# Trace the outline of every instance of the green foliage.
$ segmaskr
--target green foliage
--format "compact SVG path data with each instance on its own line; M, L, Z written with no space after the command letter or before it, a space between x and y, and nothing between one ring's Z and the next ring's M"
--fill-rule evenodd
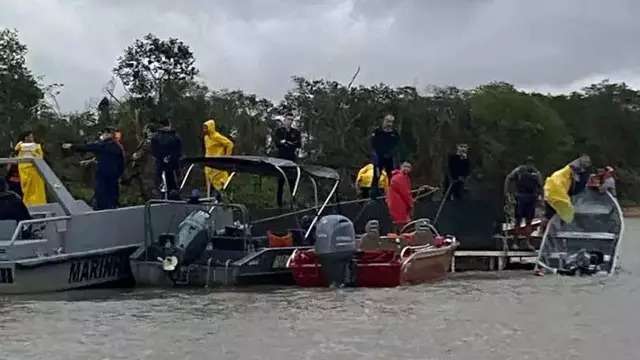
M0 30L0 143L10 145L16 143L20 132L26 129L28 123L37 114L37 106L43 98L44 94L37 81L31 72L26 66L25 56L27 52L27 47L19 41L17 32L8 29Z
M159 112L155 115L162 116L173 113L170 102L166 101L165 96L174 97L184 91L184 84L192 81L199 71L194 65L195 61L194 55L188 46L178 39L172 38L163 41L152 34L147 34L143 39L139 39L126 49L124 55L118 59L118 64L113 70L129 92L136 96L154 99L161 110L165 111L164 115Z
M522 92L505 83L491 83L468 91L454 87L432 88L423 91L410 87L393 88L385 85L351 87L334 81L293 77L293 87L279 104L236 90L212 90L194 79L198 72L193 54L187 45L176 39L161 40L149 34L126 49L113 71L130 93L125 99L115 99L111 94L97 111L61 115L43 101L44 95L52 92L50 87L41 86L25 65L26 47L20 43L14 31L4 30L0 32L0 140L6 144L16 140L16 132L27 127L34 128L38 139L44 143L46 158L76 196L89 200L92 195L93 169L78 167L80 156L66 154L59 150L59 144L68 141L79 142L93 139L103 125L118 125L124 132L124 147L129 155L137 151L143 155L139 161L129 161L122 189L121 204L143 203L153 184L153 159L145 152L143 127L161 117L169 117L183 140L186 156L202 155L202 122L214 118L220 130L235 141L235 154L271 154L270 135L277 125L274 116L290 109L299 117L297 124L303 135L302 161L326 165L338 169L344 179L341 190L344 198L354 193L352 184L356 171L370 159L369 136L386 113L393 113L403 142L397 158L414 162L415 183L440 184L443 179L446 158L459 142L469 143L475 178L483 179L488 191L500 190L505 174L532 154L542 171L548 173L564 165L583 152L589 152L597 166L613 164L619 170L620 194L627 201L640 201L640 158L634 154L640 146L640 93L622 84L613 84L605 81L569 95L556 96ZM231 199L262 207L272 207L275 199L275 181L250 178L235 181L228 195ZM203 187L204 181L201 171L195 171L187 188ZM313 199L303 197L302 202L311 203Z

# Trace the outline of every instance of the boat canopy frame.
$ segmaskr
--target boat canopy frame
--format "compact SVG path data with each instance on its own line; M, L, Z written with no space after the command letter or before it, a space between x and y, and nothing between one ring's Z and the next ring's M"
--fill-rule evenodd
M303 175L309 178L313 186L316 212L311 224L305 234L304 239L308 238L311 231L331 199L337 192L340 181L340 174L335 170L324 166L298 164L289 160L272 157L240 155L232 155L228 156L200 157L186 158L182 160L183 165L189 165L181 184L180 191L185 185L188 177L196 164L201 164L207 167L228 171L230 175L222 189L226 190L236 173L248 173L263 176L268 176L282 178L290 191L292 199L296 197L300 182ZM317 179L334 181L333 185L324 202L320 205L318 199L318 186ZM295 176L293 187L288 179Z
M200 157L185 158L182 163L189 166L183 178L180 187L180 191L184 188L191 172L196 164L202 164L203 166L226 171L231 174L224 185L222 190L226 190L232 181L236 173L247 173L261 176L274 177L283 179L293 199L298 193L302 177L305 176L309 179L314 189L314 194L315 206L319 206L318 185L318 180L329 180L339 184L340 178L338 172L331 168L315 165L310 165L298 164L289 160L271 157L236 155L230 156ZM295 178L294 184L289 183L291 178ZM335 192L334 190L328 197L332 197Z

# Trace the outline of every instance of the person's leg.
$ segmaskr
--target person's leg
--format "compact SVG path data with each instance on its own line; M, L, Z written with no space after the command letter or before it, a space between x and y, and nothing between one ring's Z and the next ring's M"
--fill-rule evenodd
M119 197L120 193L119 188L119 178L115 177L117 178L115 178L111 180L112 198L112 206L111 208L115 209L119 207Z
M107 208L107 204L106 195L107 191L105 186L106 184L103 178L99 176L96 176L94 194L95 201L96 203L95 210L103 210Z
M536 204L536 198L534 197L529 199L525 202L524 207L522 214L525 221L525 225L524 229L523 234L526 238L526 245L529 250L535 250L535 247L531 244L532 224L533 220L535 216Z
M375 199L379 196L379 192L377 184L379 183L379 179L381 174L382 162L381 164L382 159L377 156L377 154L373 154L372 158L373 170L373 175L370 190L370 198Z
M176 191L178 190L177 179L177 167L175 166L170 165L166 167L165 172L167 187L167 191L170 192Z
M166 169L163 163L159 161L156 161L155 166L155 172L154 185L155 189L153 193L158 194L159 197L162 198L164 197L164 193L162 192L163 188L163 185L168 185L164 182L163 177L163 172L165 176L165 178L167 177L166 170ZM166 190L168 189L163 189Z
M384 168L385 172L386 172L388 185L390 186L392 174L394 169L394 163L393 158L387 158L389 159L384 159L383 163L381 167ZM377 187L379 183L376 182L372 183L372 187L375 186Z
M360 198L363 199L369 198L370 194L370 188L368 187L361 187L360 190Z
M463 187L461 181L454 179L453 181L451 193L452 195L452 200L458 200L462 198L462 189Z

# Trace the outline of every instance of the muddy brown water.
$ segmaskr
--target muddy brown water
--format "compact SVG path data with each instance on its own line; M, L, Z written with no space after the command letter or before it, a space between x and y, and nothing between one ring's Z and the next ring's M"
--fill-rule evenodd
M525 271L459 273L437 284L389 289L328 289L268 288L181 291L152 289L79 291L49 295L0 297L0 359L364 359L640 359L640 278L640 219L628 219L621 263L624 270L610 278L570 278L553 276L535 277Z

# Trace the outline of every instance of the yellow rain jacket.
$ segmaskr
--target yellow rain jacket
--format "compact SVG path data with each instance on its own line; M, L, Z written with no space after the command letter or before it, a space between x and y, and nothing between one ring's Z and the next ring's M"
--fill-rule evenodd
M574 178L572 167L568 165L563 168L555 172L549 177L546 180L544 186L544 194L545 200L556 212L564 222L569 223L573 221L575 211L570 197L569 192L573 184Z
M20 163L18 167L19 169L21 187L23 192L23 201L27 206L42 205L47 203L46 194L44 181L34 164L30 163ZM37 158L42 159L44 154L41 145L36 143L25 143L21 142L16 145L15 149L18 158Z
M216 130L215 121L212 119L205 122L203 127L206 128L204 136L205 153L205 157L210 157L227 155L231 155L233 150L234 143ZM218 190L221 190L230 175L225 171L217 170L209 167L205 167L205 176L208 183Z
M359 188L371 188L372 186L374 168L373 164L369 164L361 168L358 173L356 179L356 183ZM386 171L383 170L380 175L379 180L378 186L386 192L388 188L389 184L387 177Z

